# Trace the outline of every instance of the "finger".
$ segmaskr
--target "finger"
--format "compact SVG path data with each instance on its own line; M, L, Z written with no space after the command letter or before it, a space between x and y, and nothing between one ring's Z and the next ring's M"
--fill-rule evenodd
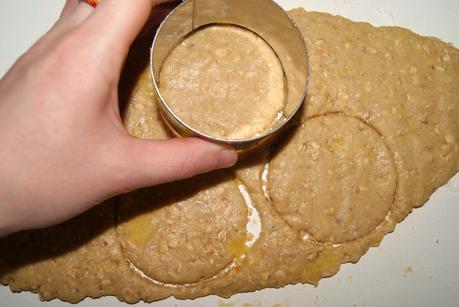
M71 30L79 25L92 13L94 9L89 5L84 2L80 2L79 0L67 0L62 11L59 19L53 26L42 38L39 43L35 47L35 52L39 53L46 52L47 47L51 46L57 41Z
M85 20L87 19L90 14L94 11L94 8L85 2L77 0L67 0L60 17L56 24L56 28L59 28L61 33L81 24Z
M70 15L78 7L79 1L80 0L66 0L66 2L61 12L60 19L62 19Z
M75 4L67 4L71 2L68 1L62 12L62 16L45 35L38 40L32 47L28 53L32 54L37 57L48 52L50 48L54 47L56 42L58 42L61 38L65 36L73 29L79 25L92 13L94 9L90 5L83 3L80 4L75 7L72 6ZM77 0L73 0L78 4Z
M120 70L130 46L140 31L150 15L151 9L154 1L150 0L105 0L100 2L92 15L82 24L81 29L85 34L87 44L96 52L101 52L105 55L110 54L111 65L117 65Z
M35 61L43 55L48 54L51 49L56 46L56 43L72 29L76 27L88 17L94 9L89 5L85 3L79 3L78 0L67 0L62 10L61 15L57 22L52 26L50 30L41 37L30 47L28 51L21 55L9 71L25 70Z
M152 141L130 138L127 142L121 162L126 165L127 174L124 179L119 188L125 191L130 191L145 187L188 178L217 169L227 168L233 166L237 161L237 153L231 148L226 147L195 138L181 139L173 139L161 141Z
M149 17L146 24L142 30L139 36L143 36L147 35L151 37L152 31L158 28L158 27L164 19L179 3L177 0L161 0L156 2L157 5L154 4L154 8L153 8ZM154 36L154 31L153 34Z
M81 24L93 13L94 9L90 6L87 4L80 4L71 14L60 20L57 26L58 30L61 34L65 33Z

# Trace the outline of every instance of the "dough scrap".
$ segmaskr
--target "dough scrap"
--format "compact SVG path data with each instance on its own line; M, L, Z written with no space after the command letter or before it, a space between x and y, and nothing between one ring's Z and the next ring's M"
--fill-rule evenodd
M121 204L116 200L106 203L67 223L45 230L17 234L0 240L0 281L15 291L31 291L39 293L44 300L57 298L74 303L88 297L111 295L131 303L141 300L151 302L173 295L178 298L194 298L211 294L226 296L268 287L278 287L299 282L317 284L322 278L334 275L342 263L358 261L370 247L378 245L384 237L416 207L422 206L434 191L459 170L459 50L437 39L421 37L407 30L394 27L375 28L366 23L355 23L343 18L321 13L310 13L298 8L290 12L308 43L311 67L309 92L304 109L292 127L273 144L266 144L247 155L229 172L235 174L218 182L230 186L239 181L246 187L260 217L261 234L255 244L250 248L236 240L231 249L242 255L225 274L189 285L175 286L157 284L133 269L125 257L117 230L116 208ZM307 220L307 211L314 209L309 205L301 209L301 202L306 192L290 178L282 180L288 174L298 177L299 182L312 182L308 178L332 165L337 172L363 162L359 156L370 154L369 173L382 178L366 184L381 194L369 224L348 214L351 207L358 215L368 212L366 201L374 201L366 192L347 207L345 218L348 227L334 231L338 225L319 211L315 216L322 221ZM133 83L125 116L126 126L133 135L144 138L167 138L172 137L158 112L145 61L144 72ZM299 147L303 141L316 141L325 152L318 157L317 163L303 159ZM354 179L344 182L356 189L362 184L356 180L367 175L359 171ZM240 199L230 206L235 213L242 215L245 209L239 206ZM201 209L210 214L221 210L206 203ZM340 208L341 202L320 202L329 209ZM303 234L305 229L324 241L322 243ZM292 195L286 197L279 187L283 183ZM214 273L215 269L211 272L199 273L191 280ZM134 55L128 63L137 63L141 57ZM298 212L292 212L294 204L285 201L297 202ZM312 150L306 157L312 160L315 156ZM341 180L335 180L329 186L338 186ZM220 256L227 262L229 251ZM240 226L242 221L231 215L235 222ZM160 271L150 272L159 278ZM301 173L309 165L311 169Z

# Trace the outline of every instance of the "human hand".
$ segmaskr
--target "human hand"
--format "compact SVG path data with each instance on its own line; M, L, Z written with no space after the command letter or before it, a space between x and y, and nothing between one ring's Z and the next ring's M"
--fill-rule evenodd
M49 226L66 220L113 196L140 188L189 177L218 168L229 167L236 162L237 156L234 150L197 139L176 139L164 141L150 141L135 139L128 134L122 124L118 104L118 83L121 70L131 44L147 19L153 6L162 1L148 0L104 0L95 9L77 0L67 0L61 17L48 33L23 55L0 82L0 236L22 230Z

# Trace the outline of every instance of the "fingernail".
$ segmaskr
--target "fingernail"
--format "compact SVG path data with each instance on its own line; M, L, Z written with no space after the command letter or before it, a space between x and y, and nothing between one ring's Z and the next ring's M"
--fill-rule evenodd
M218 167L221 168L225 168L230 167L236 164L237 160L238 160L238 156L235 150L228 150L228 149L220 152L218 162Z

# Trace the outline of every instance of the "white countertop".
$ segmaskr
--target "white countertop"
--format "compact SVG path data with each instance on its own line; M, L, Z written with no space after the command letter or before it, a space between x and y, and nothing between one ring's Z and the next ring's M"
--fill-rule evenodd
M192 301L165 300L148 306L245 306L297 306L427 306L459 307L459 174L450 183L436 192L425 206L416 210L391 234L386 237L380 247L371 249L356 265L346 263L335 277L321 281L318 289L308 285L288 286L278 290L270 289L247 294L236 295L227 300L212 296ZM453 0L313 0L286 0L278 2L286 9L302 6L309 10L323 11L344 16L359 21L368 21L375 25L396 25L405 27L423 35L436 36L459 47L459 0ZM0 75L4 74L18 56L22 53L56 20L64 0L0 0ZM57 300L47 303L40 302L37 295L28 293L12 294L7 287L0 287L0 306L44 306L49 307L69 305ZM95 300L87 299L77 306L125 306L112 297ZM413 272L406 272L409 266Z

